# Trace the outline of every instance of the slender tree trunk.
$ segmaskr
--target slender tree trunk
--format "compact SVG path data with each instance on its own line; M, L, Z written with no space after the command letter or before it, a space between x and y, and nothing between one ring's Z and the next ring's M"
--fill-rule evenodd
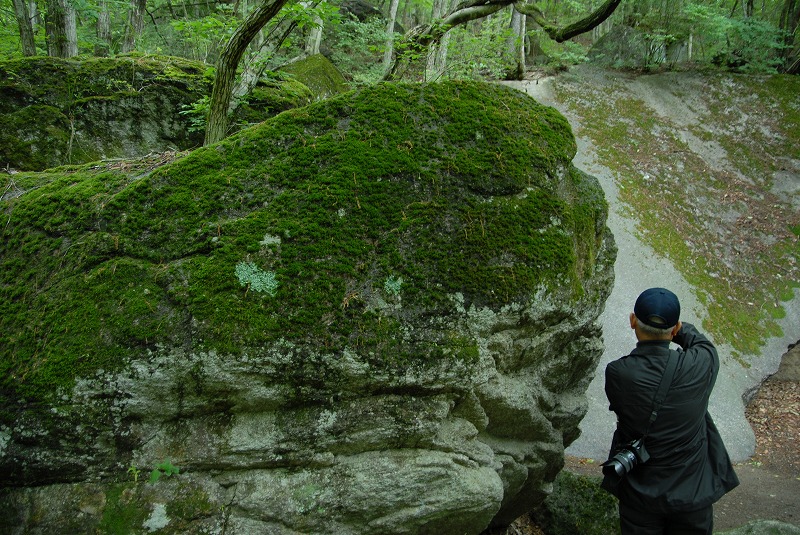
M785 0L781 13L779 26L785 33L786 37L784 41L785 48L783 52L784 60L784 72L791 74L796 74L800 73L800 36L798 30L800 26L800 0Z
M110 48L112 38L111 34L110 19L110 14L108 10L108 5L106 0L100 0L98 13L96 31L97 43L95 46L95 55L97 56L104 57L108 55Z
M32 18L29 11L27 0L13 0L16 18L18 23L20 35L23 56L36 56L36 51L32 22Z
M507 44L509 55L514 60L514 66L508 74L509 79L520 80L523 78L526 70L525 59L525 41L524 41L526 30L526 16L522 14L512 7L511 32Z
M34 34L36 27L41 27L42 23L39 9L36 0L28 0L28 11L30 15L31 22L34 28Z
M69 58L77 55L77 39L76 16L75 11L71 3L67 0L48 0L47 5L46 31L47 37L48 54L53 57Z
M141 36L144 26L144 15L146 11L146 4L147 0L131 0L128 15L128 20L124 37L121 49L122 53L130 52L135 50L137 39Z
M445 31L441 38L431 44L428 51L426 68L425 79L429 81L438 79L443 75L446 69L446 65L449 40L449 32ZM431 21L443 18L449 11L451 7L451 0L434 0L433 4Z
M399 0L391 0L389 11L389 20L387 24L387 39L385 47L384 60L384 73L390 68L394 49L394 39L396 18L399 4Z
M314 20L314 24L311 28L305 45L305 53L309 56L319 54L323 30L323 20L319 15L315 15ZM312 5L309 1L308 5L309 7Z
M280 10L287 0L266 0L253 10L236 30L221 53L217 66L217 70L208 113L205 139L204 144L208 145L221 140L226 136L228 125L228 111L234 86L236 70L243 55L249 44L265 24L271 20Z

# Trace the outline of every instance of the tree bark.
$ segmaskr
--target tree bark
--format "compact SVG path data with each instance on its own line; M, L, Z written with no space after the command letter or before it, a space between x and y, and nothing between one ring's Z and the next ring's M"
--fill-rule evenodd
M788 74L798 74L800 71L800 37L798 34L798 27L800 24L800 0L785 0L781 13L779 26L785 33L786 37L784 41L785 48L783 52L784 58L784 72Z
M77 37L76 16L74 8L68 0L47 0L47 6L46 27L48 54L53 57L68 58L76 56L78 51L77 46Z
M27 0L13 0L16 18L18 23L20 35L23 56L36 56L36 50L31 16L28 7Z
M387 24L387 38L384 55L384 70L386 71L390 68L394 50L394 43L395 25L399 3L399 0L391 0L389 12L389 20Z
M425 75L425 81L435 80L443 76L446 69L447 52L449 31L445 31L439 40L430 44L428 50L428 54ZM451 10L450 0L434 0L432 10L432 20L440 19Z
M208 113L204 145L212 144L224 138L227 134L228 122L228 110L234 85L236 70L244 52L249 44L265 24L271 20L280 10L287 0L265 0L253 10L236 30L221 53L217 66L217 70Z
M146 11L146 4L147 0L131 0L128 16L128 20L123 41L121 48L121 53L127 53L135 50L137 39L141 36L144 26L144 14Z
M108 10L108 5L106 0L101 0L98 7L99 9L97 19L96 33L97 43L95 46L95 55L97 56L104 57L108 55L112 39L110 23L110 14Z
M522 79L526 70L525 57L526 16L522 14L517 10L512 8L511 33L507 42L510 57L514 59L514 66L508 74L508 79L518 80Z
M320 53L320 47L322 36L324 23L322 19L319 15L314 15L314 25L310 28L305 47L305 52L307 56L315 55ZM309 2L307 4L310 8L313 4Z

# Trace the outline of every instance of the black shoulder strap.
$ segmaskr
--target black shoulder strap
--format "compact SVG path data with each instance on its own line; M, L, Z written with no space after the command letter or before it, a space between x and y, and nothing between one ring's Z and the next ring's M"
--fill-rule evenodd
M644 437L648 436L650 427L656 419L659 411L666 397L666 395L672 383L678 362L678 352L670 348L670 352L665 370L661 380L653 402L653 407Z

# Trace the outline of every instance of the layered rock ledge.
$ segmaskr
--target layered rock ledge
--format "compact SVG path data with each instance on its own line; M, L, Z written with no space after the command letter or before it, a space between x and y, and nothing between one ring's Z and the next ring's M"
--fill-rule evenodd
M92 164L18 176L0 203L4 226L0 240L0 362L3 395L0 404L0 513L15 534L123 529L129 532L319 534L478 533L489 525L506 525L544 499L587 408L584 394L603 349L598 319L613 283L614 241L606 225L606 204L597 180L572 166L576 146L568 124L559 113L514 90L482 83L384 84L286 112L258 126L160 167Z

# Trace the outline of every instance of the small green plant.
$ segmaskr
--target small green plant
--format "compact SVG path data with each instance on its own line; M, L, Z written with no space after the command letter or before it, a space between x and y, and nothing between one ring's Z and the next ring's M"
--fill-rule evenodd
M134 478L134 482L138 482L138 477L140 473L140 471L136 466L132 465L128 468L127 473L130 475Z
M190 104L182 106L182 110L179 114L187 117L190 124L188 128L188 132L197 132L204 131L206 126L206 118L208 113L210 102L210 98L207 94L200 99Z
M255 291L266 293L271 296L275 296L279 283L277 280L274 272L261 270L254 264L250 262L240 262L236 265L235 272L241 286L246 287Z
M384 288L386 292L390 294L395 296L399 295L403 282L402 277L398 277L388 276L384 284Z
M179 468L173 465L169 460L166 460L161 463L151 472L150 477L150 483L154 483L159 480L163 476L171 476L175 474L179 474Z

